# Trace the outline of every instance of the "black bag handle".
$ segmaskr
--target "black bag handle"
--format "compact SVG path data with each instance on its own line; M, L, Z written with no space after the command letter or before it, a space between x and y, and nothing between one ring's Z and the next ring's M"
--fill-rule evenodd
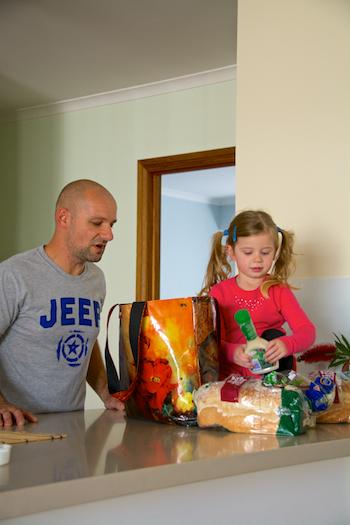
M217 340L219 346L221 339L221 321L219 307L217 299L213 297L210 297L212 303L215 311L214 327L216 332Z
M139 339L141 328L141 324L143 315L145 308L146 302L140 302L133 302L130 314L129 333L129 339L136 368L136 370L138 369L139 353Z
M108 329L111 316L114 310L119 304L119 302L110 308L107 319L107 326L106 331L107 329L105 348L105 358L106 368L108 387L109 393L113 394L121 390L119 377L110 353L108 341Z
M139 360L139 338L143 314L146 302L133 302L131 308L129 326L129 336L130 344L135 364L137 371ZM110 353L108 339L108 330L110 319L115 308L121 304L117 303L111 307L108 314L107 323L107 329L105 349L105 358L107 377L109 391L112 395L122 391L120 384L120 379Z

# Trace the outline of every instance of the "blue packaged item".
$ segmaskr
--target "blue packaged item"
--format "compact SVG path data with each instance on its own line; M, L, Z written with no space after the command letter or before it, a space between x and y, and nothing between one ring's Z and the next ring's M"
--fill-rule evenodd
M319 412L327 410L332 405L334 401L336 390L335 372L319 371L310 378L310 382L308 388L303 390L311 405L313 412Z
M334 371L324 370L316 371L308 376L302 375L292 370L287 373L272 372L264 377L263 382L264 386L281 386L292 385L301 389L308 401L311 409L313 413L323 412L329 409L333 403L336 395L336 375Z

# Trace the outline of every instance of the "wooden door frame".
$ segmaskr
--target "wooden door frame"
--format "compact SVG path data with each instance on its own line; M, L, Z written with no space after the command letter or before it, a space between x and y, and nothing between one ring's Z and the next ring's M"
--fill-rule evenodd
M179 172L201 170L235 165L235 147L228 147L219 149L140 160L138 162L137 218L137 243L136 266L136 300L143 300L158 299L160 291L160 224L161 202L161 175Z

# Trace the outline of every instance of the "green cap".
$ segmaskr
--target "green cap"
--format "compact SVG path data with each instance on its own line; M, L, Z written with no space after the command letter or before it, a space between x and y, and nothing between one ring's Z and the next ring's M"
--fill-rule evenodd
M249 311L245 309L239 309L234 315L234 317L240 328L242 332L248 341L256 338L257 334L253 323Z
M239 309L234 315L234 317L236 321L240 326L243 324L245 324L251 322L251 317L249 311L245 309Z

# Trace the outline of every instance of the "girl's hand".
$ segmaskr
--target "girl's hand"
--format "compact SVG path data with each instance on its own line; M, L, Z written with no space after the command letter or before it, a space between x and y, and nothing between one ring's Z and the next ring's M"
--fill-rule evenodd
M286 356L288 352L286 346L283 341L277 338L278 339L271 340L268 345L265 354L265 360L271 363L275 363L280 359Z
M245 353L245 345L239 345L235 350L233 357L233 362L238 365L245 368L251 368L252 365L250 357Z

